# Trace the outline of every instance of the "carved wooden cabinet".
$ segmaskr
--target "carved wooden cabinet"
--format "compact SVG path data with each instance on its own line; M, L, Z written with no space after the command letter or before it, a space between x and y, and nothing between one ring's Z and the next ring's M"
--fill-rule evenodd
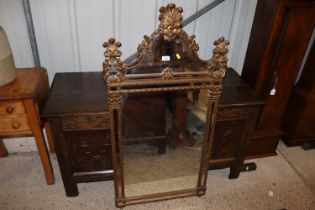
M77 183L106 180L113 180L112 154L110 144L110 135L109 131L110 127L107 103L105 96L106 89L102 79L101 72L83 72L79 73L56 73L43 114L50 132L48 134L53 140L54 144L50 143L51 151L55 149L67 195L72 196L78 195ZM238 157L245 158L245 148L252 134L259 113L263 103L262 101L240 77L233 69L228 69L224 82L217 120L213 150L209 162L209 169L231 167L235 162ZM231 178L236 174L230 174ZM147 117L145 114L140 117ZM158 106L163 107L163 103Z
M293 87L307 47L313 29L315 24L315 0L258 0L256 11L243 70L242 77L260 96L264 98L266 103L263 109L254 135L248 150L248 154L252 156L262 156L275 155L277 146L281 136L285 134L281 127L282 120L291 91Z

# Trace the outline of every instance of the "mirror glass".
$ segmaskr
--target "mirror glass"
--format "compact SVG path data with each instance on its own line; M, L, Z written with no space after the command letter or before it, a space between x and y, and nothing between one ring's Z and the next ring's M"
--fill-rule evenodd
M201 161L202 149L206 116L206 106L207 98L202 90L190 91L164 92L155 93L127 94L123 95L122 111L123 117L123 161L125 197L143 196L147 195L191 189L195 189L197 186Z

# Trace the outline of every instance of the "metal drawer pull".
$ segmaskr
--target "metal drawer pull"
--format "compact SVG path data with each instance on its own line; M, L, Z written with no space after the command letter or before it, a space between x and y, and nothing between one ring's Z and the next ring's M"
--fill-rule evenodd
M19 123L13 123L12 126L13 129L17 129L22 125Z
M6 108L6 112L9 114L13 113L14 109L14 107L10 106L9 106Z

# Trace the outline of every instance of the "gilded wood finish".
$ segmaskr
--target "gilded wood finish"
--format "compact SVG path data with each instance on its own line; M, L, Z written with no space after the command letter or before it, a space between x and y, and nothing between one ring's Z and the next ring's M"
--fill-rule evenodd
M193 36L189 36L182 30L181 21L182 8L178 8L173 4L168 4L167 6L160 9L160 24L158 29L149 37L145 36L143 41L138 48L138 58L130 64L123 64L120 60L121 53L119 50L121 43L112 38L103 44L106 49L104 54L105 58L103 65L103 79L107 87L107 100L112 119L111 120L111 138L114 173L116 205L120 207L131 204L166 199L191 195L205 195L209 157L214 136L214 130L217 110L222 88L222 79L224 78L227 67L227 55L228 50L224 47L230 43L222 37L213 43L217 46L213 51L213 57L208 61L202 61L197 55L198 47ZM122 94L129 93L139 93L192 90L199 90L202 89L207 89L207 114L205 126L205 135L202 148L202 155L198 181L196 189L189 189L185 190L146 196L140 196L127 198L124 193L123 149L122 136L122 117L121 102ZM145 60L146 57L152 55L154 46L159 42L156 41L162 37L168 41L178 38L183 47L184 51L199 68L195 71L188 69L184 72L175 72L171 67L167 67L160 73L132 74L132 69L146 65ZM153 84L159 87L152 86Z

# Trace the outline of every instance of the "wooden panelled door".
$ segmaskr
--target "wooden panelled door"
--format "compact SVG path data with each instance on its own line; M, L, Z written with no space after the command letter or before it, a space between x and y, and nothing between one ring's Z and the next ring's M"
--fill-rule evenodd
M301 65L311 34L315 24L315 1L305 0L300 1L292 0L260 0L258 3L243 71L242 76L256 91L259 95L265 98L266 103L264 107L259 121L254 139L249 147L249 155L258 155L275 154L275 150L280 138L284 133L280 128L283 115L292 89ZM260 144L260 148L256 147Z

